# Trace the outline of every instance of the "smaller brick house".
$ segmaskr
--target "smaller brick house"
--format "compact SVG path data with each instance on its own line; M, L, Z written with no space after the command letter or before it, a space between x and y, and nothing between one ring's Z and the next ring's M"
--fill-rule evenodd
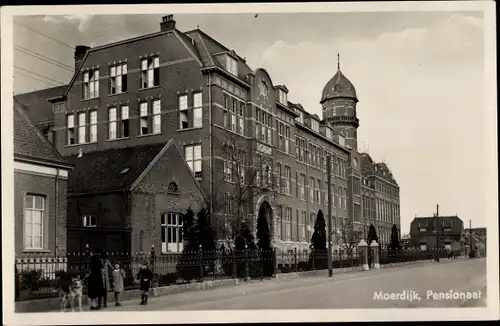
M29 118L24 108L18 101L14 100L14 190L15 224L15 250L16 256L34 255L39 253L65 255L66 251L66 197L68 173L72 168L56 150Z
M410 232L411 244L417 247L431 249L439 248L441 249L450 246L455 250L463 250L464 238L464 232L463 221L457 216L435 216L431 217L415 217L410 226Z
M69 175L68 204L68 251L83 252L87 244L91 248L98 248L111 253L124 252L129 253L148 252L153 244L157 252L166 253L174 253L182 251L182 216L190 206L196 212L205 207L206 198L174 141L170 139L167 143L160 143L82 153L65 157L76 167Z

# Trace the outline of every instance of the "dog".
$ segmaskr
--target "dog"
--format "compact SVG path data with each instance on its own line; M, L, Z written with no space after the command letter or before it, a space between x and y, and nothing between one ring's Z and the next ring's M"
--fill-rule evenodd
M77 302L80 313L83 311L82 305L83 289L83 283L84 279L82 280L79 275L75 277L71 277L69 281L61 279L59 293L61 300L61 308L62 312L66 312L66 307L69 302L72 310L75 311L75 301Z

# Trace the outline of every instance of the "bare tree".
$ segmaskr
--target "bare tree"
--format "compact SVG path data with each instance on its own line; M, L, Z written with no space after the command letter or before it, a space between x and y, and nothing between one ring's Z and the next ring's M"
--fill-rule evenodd
M349 220L345 218L340 220L341 224L338 236L340 240L342 246L345 250L349 258L352 258L354 250L357 246L362 237L362 230L356 230L353 223Z
M263 194L267 194L271 196L277 191L279 179L273 170L273 163L271 157L262 153L254 152L250 153L243 150L247 146L242 146L241 141L238 136L227 133L222 139L214 139L215 146L223 149L223 173L216 173L214 180L215 193L220 193L224 188L225 192L223 201L220 196L214 196L212 203L213 211L219 213L216 215L224 215L224 220L218 222L216 228L217 236L219 240L224 239L230 248L234 238L239 235L240 227L243 223L248 223L247 218L248 214L252 212L252 206L256 198ZM247 224L250 230L253 226Z

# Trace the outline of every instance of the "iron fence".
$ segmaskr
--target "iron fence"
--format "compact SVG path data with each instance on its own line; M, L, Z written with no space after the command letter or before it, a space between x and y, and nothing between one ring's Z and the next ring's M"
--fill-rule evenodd
M124 282L125 289L133 289L137 287L135 279L141 265L147 264L153 272L154 277L152 286L169 286L191 282L229 278L259 278L272 277L274 274L328 269L328 251L290 250L286 251L276 248L270 250L250 249L240 250L222 249L210 251L196 250L173 254L157 254L153 251L148 253L107 253L111 265L119 264L126 274ZM84 276L89 270L90 255L86 253L71 253L64 256L46 255L39 255L16 257L15 262L15 277L16 301L20 301L57 296L61 278L65 276ZM394 251L381 249L380 254L380 264L385 264L448 257L450 252L444 250L404 250ZM354 251L349 253L341 251L332 253L332 265L334 269L361 266L363 262L362 251Z

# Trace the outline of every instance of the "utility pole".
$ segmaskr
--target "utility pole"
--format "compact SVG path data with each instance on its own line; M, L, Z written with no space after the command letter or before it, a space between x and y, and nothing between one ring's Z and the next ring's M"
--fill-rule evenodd
M332 260L332 212L331 205L332 207L331 188L331 155L327 155L327 163L328 197L328 251L328 273L329 277L333 277Z
M436 207L436 249L439 249L439 232L440 228L439 221L439 204L437 204Z

